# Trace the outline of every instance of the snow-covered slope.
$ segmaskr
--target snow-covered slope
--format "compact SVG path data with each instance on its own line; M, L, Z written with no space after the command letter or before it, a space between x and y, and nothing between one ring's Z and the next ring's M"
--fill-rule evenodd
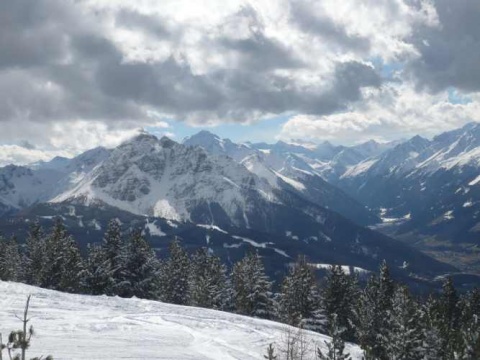
M35 163L28 167L11 165L0 168L0 203L7 209L17 210L22 209L36 203L48 201L61 193L70 189L83 179L93 168L108 157L109 151L104 148L100 147L88 151L72 159L62 158L58 157L48 162ZM0 215L3 213L0 208Z
M55 183L61 178L62 174L55 170L42 170L34 171L28 168L14 165L10 165L0 169L0 203L15 209L19 209L30 205L39 201L46 201L50 195L56 190Z
M31 323L37 332L32 340L32 345L27 354L37 356L51 354L56 360L111 359L226 360L239 360L262 359L268 344L275 343L280 346L286 327L282 324L211 310L165 304L153 301L134 299L123 299L116 297L75 295L37 288L21 284L0 281L0 332L5 335L11 330L20 328L20 324L15 315L22 313L27 295L33 294L30 309ZM307 337L312 347L316 345L324 349L326 336L308 332ZM361 359L361 352L358 346L347 344L347 350L354 359Z
M367 174L364 176L370 177L379 176L388 177L403 174L415 168L431 152L430 141L419 136L416 136L411 139L401 144L379 156L377 159L368 159L349 169L341 178L343 179L353 176L351 175L358 176L361 174ZM370 166L365 166L367 162Z

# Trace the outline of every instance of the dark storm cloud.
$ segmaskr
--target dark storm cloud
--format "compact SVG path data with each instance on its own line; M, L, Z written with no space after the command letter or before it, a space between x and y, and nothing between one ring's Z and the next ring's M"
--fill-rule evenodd
M212 37L204 43L212 53L228 51L233 52L238 60L235 67L195 74L188 63L178 61L173 55L162 62L127 62L116 45L104 35L95 13L82 10L80 2L65 0L2 0L0 4L0 115L0 121L17 120L51 121L72 119L114 121L146 118L145 108L152 108L180 119L190 119L198 113L236 121L248 121L253 113L279 113L290 111L312 114L327 114L343 109L350 103L360 99L362 86L380 86L381 80L372 67L356 62L338 63L327 88L299 86L289 75L280 76L273 70L306 67L288 48L266 36L254 9L241 10L235 17L245 16L253 23L251 37L242 40L229 38L221 34ZM166 41L182 36L178 31L174 33L157 18L122 10L117 13L116 25L146 32ZM351 42L346 33L330 24L322 31L346 46Z
M416 47L420 53L420 57L408 67L417 78L419 87L426 86L435 92L443 90L449 87L454 87L468 92L473 91L480 91L480 1L474 0L435 0L434 4L438 15L440 26L436 27L424 26L417 28L410 40Z
M301 87L294 87L288 78L264 74L262 77L253 72L240 71L232 72L220 72L215 75L215 80L225 84L224 90L233 103L238 102L243 107L265 112L279 113L289 111L296 111L308 114L323 115L345 109L350 102L354 102L361 99L360 88L370 86L378 87L381 83L381 79L372 67L353 61L338 64L328 88L306 91Z
M320 36L323 40L336 45L342 49L357 50L355 51L366 52L370 49L370 41L368 38L357 35L352 35L347 33L345 28L335 22L324 14L314 13L307 3L299 1L293 1L291 5L291 11L292 19L303 31Z
M26 67L42 65L58 61L65 56L65 46L66 38L60 35L66 30L54 21L51 20L56 18L60 19L68 17L68 9L61 3L42 0L37 1L19 0L1 0L0 5L0 69L8 67Z
M264 34L260 33L251 35L253 36L248 39L240 39L242 40L224 38L219 41L226 49L235 51L238 53L242 67L257 71L263 71L271 69L284 69L302 67L302 62L294 57L290 51L277 42L267 38Z

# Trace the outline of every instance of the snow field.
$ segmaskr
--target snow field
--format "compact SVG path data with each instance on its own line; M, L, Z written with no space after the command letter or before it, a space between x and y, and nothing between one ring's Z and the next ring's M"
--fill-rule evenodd
M212 310L166 304L155 301L102 296L74 295L34 287L22 284L0 281L0 331L5 339L9 331L20 329L22 323L14 316L22 314L28 294L32 294L30 312L31 322L36 332L32 340L31 348L27 353L30 357L51 354L56 360L111 359L228 360L239 360L262 359L268 343L277 343L279 348L288 327L282 324ZM329 337L315 333L305 332L309 343L325 348L324 343ZM347 349L351 354L353 359L361 359L361 352L358 346L347 344Z

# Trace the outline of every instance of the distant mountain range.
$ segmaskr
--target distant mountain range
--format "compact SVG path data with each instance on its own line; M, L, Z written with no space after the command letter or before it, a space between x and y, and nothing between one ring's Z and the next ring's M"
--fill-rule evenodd
M335 263L363 268L367 271L375 270L381 260L387 259L396 274L410 281L426 281L440 275L457 272L455 267L433 260L428 253L443 259L437 247L425 247L426 240L451 244L462 243L461 250L471 255L480 226L477 222L480 178L480 124L470 124L461 129L440 135L430 141L417 136L404 142L382 144L372 141L352 147L334 146L327 142L318 145L300 142L268 144L238 144L205 131L188 138L181 143L143 133L113 149L95 148L72 159L60 158L27 166L10 165L0 169L0 231L7 235L18 230L22 239L30 222L39 219L48 225L54 216L62 216L70 230L83 243L100 240L108 219L115 217L121 219L125 229L141 226L154 246L161 251L174 236L180 236L189 247L206 246L226 259L234 260L254 247L266 257L272 272L284 271L284 266L301 253L307 254L315 264ZM398 237L417 246L427 254L381 233L376 230Z

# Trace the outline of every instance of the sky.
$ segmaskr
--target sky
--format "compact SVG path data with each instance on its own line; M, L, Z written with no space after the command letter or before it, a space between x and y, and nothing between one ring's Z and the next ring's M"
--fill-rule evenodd
M201 1L181 0L1 0L0 8L0 165L45 160L57 155L71 156L99 145L113 147L143 129L159 136L166 135L178 141L203 129L238 142L301 139L315 142L328 141L339 144L355 144L371 139L387 141L419 135L429 137L480 119L480 0L205 0Z

